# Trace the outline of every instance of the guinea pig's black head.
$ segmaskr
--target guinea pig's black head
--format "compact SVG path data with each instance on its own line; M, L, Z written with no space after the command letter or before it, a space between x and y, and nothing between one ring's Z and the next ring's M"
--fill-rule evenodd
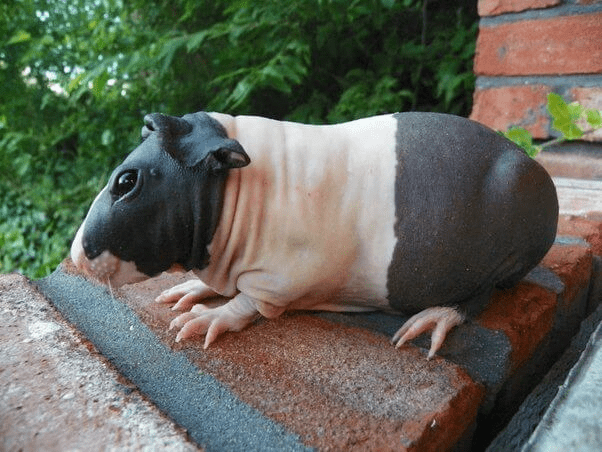
M205 113L194 113L179 118L158 114L146 115L142 134L143 141L113 172L107 185L96 198L76 237L72 249L72 258L77 265L110 278L115 266L104 263L96 266L89 264L109 256L113 260L134 263L137 272L148 277L153 276L177 264L187 269L206 267L209 258L207 247L214 233L220 212L225 179L229 169L246 166L251 160L237 141L228 138L222 125ZM132 282L130 277L120 277L120 283Z

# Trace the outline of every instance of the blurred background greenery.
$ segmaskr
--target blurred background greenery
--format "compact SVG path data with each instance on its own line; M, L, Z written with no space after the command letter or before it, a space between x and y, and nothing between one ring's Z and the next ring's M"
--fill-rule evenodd
M474 83L472 67L478 20L475 0L251 0L243 1L191 0L9 0L0 4L0 273L18 271L34 279L48 275L68 253L70 241L96 193L103 187L112 168L138 143L143 114L156 111L176 115L202 110L255 115L312 123L333 123L381 113L415 110L448 112L466 116L470 113Z

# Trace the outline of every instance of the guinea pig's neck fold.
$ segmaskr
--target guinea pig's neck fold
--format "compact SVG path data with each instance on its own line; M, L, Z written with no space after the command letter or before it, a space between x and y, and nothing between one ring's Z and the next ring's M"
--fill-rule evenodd
M241 190L243 170L230 170L223 191L221 210L215 232L207 248L210 256L209 265L199 272L195 272L200 279L222 295L234 296L236 292L236 281L232 277L240 268L248 247L247 242L249 231L243 225L253 224L253 214L260 210L260 206L254 203L254 209L246 204L245 190Z
M193 230L187 256L182 263L187 270L194 269L203 269L208 265L210 257L208 247L215 233L221 213L224 194L224 187L227 174L204 178L206 183L199 185L191 196L191 217L193 220Z

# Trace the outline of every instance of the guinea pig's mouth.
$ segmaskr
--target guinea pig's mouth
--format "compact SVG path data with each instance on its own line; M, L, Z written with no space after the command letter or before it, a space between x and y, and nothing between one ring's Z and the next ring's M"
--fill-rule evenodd
M123 261L105 249L100 255L93 259L88 261L89 263L88 268L92 274L103 282L107 282L113 287L118 288L125 284L129 284L139 282L150 278L143 273L139 272L134 262L127 261Z
M72 253L72 259L77 268L86 274L104 283L116 288L120 287L124 285L139 282L150 278L138 270L134 262L127 261L123 261L114 255L110 251L106 250L92 260L87 258L84 252L78 253Z

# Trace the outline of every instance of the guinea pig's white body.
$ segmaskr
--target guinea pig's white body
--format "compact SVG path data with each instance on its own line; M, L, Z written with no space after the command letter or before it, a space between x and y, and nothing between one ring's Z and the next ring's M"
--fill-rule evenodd
M272 318L287 309L319 309L343 311L370 308L387 309L387 273L396 241L394 230L395 214L394 189L396 161L395 148L396 122L392 116L375 117L329 127L322 127L275 121L257 117L240 117L212 114L243 147L253 163L244 169L231 172L226 182L223 211L209 249L211 259L208 267L196 272L200 279L220 294L231 297L241 292L254 299L259 313Z

